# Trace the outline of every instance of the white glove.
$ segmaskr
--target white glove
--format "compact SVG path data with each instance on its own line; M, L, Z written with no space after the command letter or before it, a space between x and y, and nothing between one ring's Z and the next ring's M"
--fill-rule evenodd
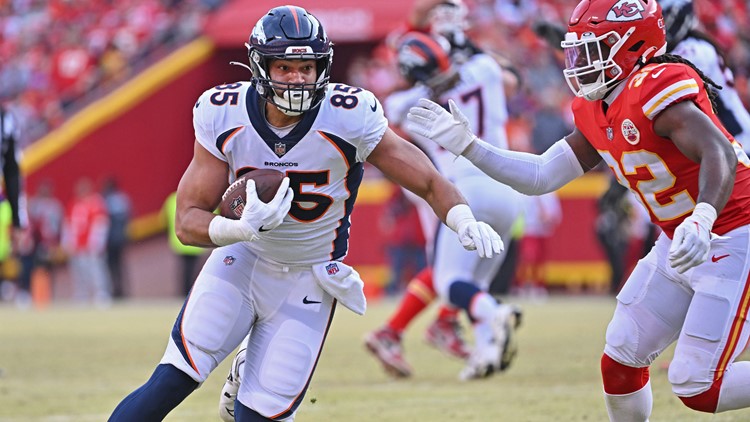
M446 218L446 225L456 232L463 247L467 250L477 250L478 255L482 258L491 258L494 254L498 254L504 250L504 246L501 238L488 224L476 221L469 207L465 204L459 204L450 209Z
M426 99L420 99L415 107L411 108L407 117L406 130L410 133L430 139L455 155L459 157L477 137L470 131L468 119L461 112L453 101L449 100L450 114L438 104Z
M254 180L249 179L246 184L246 204L239 220L234 220L219 216L214 217L210 222L208 233L213 243L219 246L223 246L241 241L254 241L261 237L262 233L272 230L280 225L290 209L293 197L293 191L289 186L289 178L285 177L279 187L273 199L266 204L258 198Z
M713 206L707 203L702 202L697 204L692 214L681 222L675 230L669 252L670 265L679 273L683 273L689 269L701 264L707 260L709 254L711 237L711 229L717 216L717 212Z

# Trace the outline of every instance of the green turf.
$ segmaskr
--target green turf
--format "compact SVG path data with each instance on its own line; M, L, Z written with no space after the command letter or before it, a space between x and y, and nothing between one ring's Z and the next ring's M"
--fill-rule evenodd
M297 422L355 421L359 422L410 421L605 421L606 413L601 396L598 364L603 344L603 334L614 306L613 298L555 298L543 304L521 302L525 310L524 324L519 332L520 351L518 358L507 372L483 381L462 383L455 379L462 363L446 357L425 345L422 339L423 330L432 313L418 318L406 336L406 352L416 372L410 380L391 380L364 350L360 341L365 332L379 325L393 308L395 303L387 301L371 304L366 317L359 317L340 307L310 389L298 413ZM105 420L119 400L146 380L161 356L168 334L181 303L175 302L143 302L118 305L106 311L61 306L39 311L19 311L7 305L0 308L0 421L88 422ZM750 421L750 410L712 416L688 410L671 393L664 367L670 351L653 365L654 408L652 421ZM224 362L209 380L168 417L167 421L218 421L217 400L229 362Z

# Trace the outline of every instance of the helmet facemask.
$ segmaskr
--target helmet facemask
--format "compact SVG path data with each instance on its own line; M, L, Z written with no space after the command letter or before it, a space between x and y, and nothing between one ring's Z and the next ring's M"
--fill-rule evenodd
M253 74L252 81L261 97L278 108L283 113L290 116L297 116L317 106L325 95L330 76L330 65L332 60L333 50L323 54L312 52L311 48L306 47L288 47L287 54L276 56L263 56L256 50L250 50L249 57L251 70ZM267 67L272 61L277 60L316 60L316 82L299 84L272 80ZM297 52L304 49L304 52Z
M623 74L623 70L614 59L620 49L634 31L634 27L628 30L622 37L615 31L611 31L598 37L590 32L582 34L579 40L577 32L567 32L565 39L561 44L566 56L566 68L563 72L569 87L576 96L585 98L590 101L602 99L612 87L628 76Z

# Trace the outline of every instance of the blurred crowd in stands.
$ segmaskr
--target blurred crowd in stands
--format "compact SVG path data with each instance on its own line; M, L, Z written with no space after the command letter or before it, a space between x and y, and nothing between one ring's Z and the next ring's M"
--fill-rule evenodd
M0 101L7 102L21 125L22 145L27 145L61 124L70 115L105 90L109 90L156 59L171 51L168 47L193 38L200 33L206 12L217 7L224 0L0 0Z

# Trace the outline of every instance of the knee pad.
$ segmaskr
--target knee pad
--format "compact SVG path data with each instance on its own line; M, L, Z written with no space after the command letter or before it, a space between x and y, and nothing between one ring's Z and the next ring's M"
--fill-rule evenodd
M649 371L648 367L641 367L639 368L626 366L614 360L606 354L603 354L601 360L601 370L604 389L607 394L616 395L630 394L643 388L649 382Z
M678 396L685 406L697 411L712 413L716 413L718 405L721 387L722 378L712 383L711 387L707 390L692 397L686 397Z
M213 370L242 340L250 328L242 325L241 317L242 307L242 294L235 286L212 275L201 274L174 325L170 336L171 338L161 362L171 364L190 375L196 381L203 382Z
M710 369L712 357L708 352L695 348L684 347L682 348L678 347L668 370L668 380L672 385L672 389L675 394L680 397L692 397L701 394L710 388L713 383L713 378L711 369Z
M637 326L630 316L623 312L615 312L615 313L607 328L605 336L606 342L605 353L620 362L626 362L633 366L648 366L650 362L645 362L637 356L638 336Z
M230 335L240 313L242 305L242 294L235 286L209 274L202 274L201 284L194 288L188 303L182 329L184 337L198 348L209 353L213 353L221 350ZM210 288L203 288L210 284Z
M238 398L257 412L275 420L282 420L293 414L303 399L321 350L324 335L302 323L294 320L286 320L278 329L269 343L267 350L258 367L256 379L243 379Z

